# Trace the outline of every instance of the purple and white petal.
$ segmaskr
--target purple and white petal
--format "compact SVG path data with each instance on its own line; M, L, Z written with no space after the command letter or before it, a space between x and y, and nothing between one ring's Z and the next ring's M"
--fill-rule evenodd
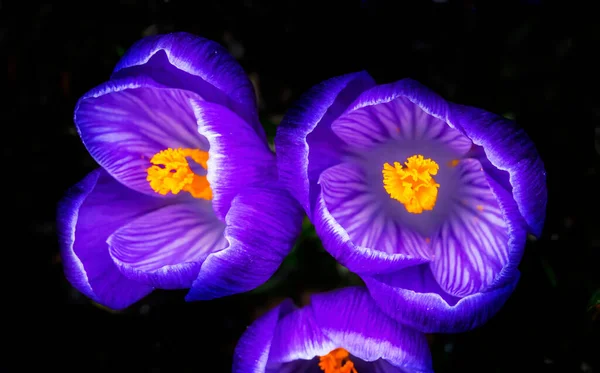
M272 369L293 361L302 360L313 360L313 358L326 355L331 351L339 347L347 348L342 345L336 345L336 341L332 340L326 336L318 323L314 313L309 306L296 310L280 318L276 327L269 355L268 367ZM342 298L337 298L338 301L342 301Z
M331 130L331 124L352 102L359 94L375 84L372 78L365 72L359 72L330 79L314 87L302 96L297 104L287 112L278 128L275 143L278 156L278 167L281 182L285 188L289 190L310 216L319 189L316 183L319 175L323 170L340 162L341 158L344 154L343 143Z
M459 158L470 150L472 142L458 131L448 126L444 120L428 113L416 103L401 95L401 91L397 92L395 84L389 84L373 88L363 93L356 101L353 108L338 118L332 125L333 132L341 138L356 151L371 151L376 147L391 143L396 147L404 149L410 147L409 155L419 154L438 148L443 148L455 158ZM377 100L373 100L372 89L382 96ZM406 158L397 161L403 162Z
M167 87L183 89L196 93L205 100L225 106L234 111L247 122L251 124L257 133L264 139L264 130L258 120L255 95L253 86L244 70L225 48L216 42L183 32L146 37L135 43L125 54L118 63L113 72L111 79L117 79L133 77L147 77Z
M462 297L489 289L497 280L504 267L508 264L511 251L524 247L525 235L510 231L506 217L490 187L480 163L474 159L464 159L457 165L455 177L460 186L453 198L449 214L441 226L438 235L433 238L432 245L435 251L435 259L431 264L432 273L442 288L448 293L458 297Z
M344 229L335 219L328 210L322 194L321 193L317 201L313 218L313 222L316 231L323 243L323 245L330 254L352 271L361 275L383 273L398 270L410 266L429 262L429 259L421 257L410 257L404 254L399 253L395 254L389 254L385 252L371 249L354 244L348 234Z
M184 202L167 206L140 217L120 228L108 238L109 250L111 257L124 275L131 279L157 288L168 289L189 288L197 277L201 264L209 254L220 251L228 245L223 233L225 226L213 213L210 201L193 199L189 197Z
M333 292L313 295L310 307L316 322L323 333L333 341L335 345L344 347L352 355L364 361L371 362L381 359L385 360L393 366L402 368L410 372L422 372L431 371L431 358L429 348L424 335L396 322L388 316L381 312L365 288L352 287L338 290Z
M380 311L364 288L346 288L312 296L310 305L281 316L275 328L268 356L266 372L288 371L293 372L312 371L314 366L318 367L318 357L326 355L336 348L344 348L350 353L352 361L364 368L366 372L381 369L388 372L431 372L431 358L428 346L424 335L400 324ZM244 357L236 355L237 359Z
M291 312L293 312L296 308L291 300L286 300L276 307L260 317L253 324L249 326L240 339L235 349L233 361L233 373L264 373L268 362L269 353L271 348L273 336L280 318Z
M519 276L519 271L515 269L510 282L501 287L460 298L447 294L439 285L431 272L429 265L425 264L420 266L410 267L396 273L376 276L362 276L372 297L382 311L403 324L425 333L455 333L468 331L482 325L497 313L515 289Z
M401 220L387 213L384 205L389 199L382 199L372 189L363 170L355 164L343 163L325 170L321 175L320 182L323 208L317 209L314 214L322 213L323 217L314 219L318 222L322 221L327 224L315 223L318 232L332 255L351 270L360 273L381 273L428 261L432 258L432 251L424 236L402 224ZM338 251L331 250L333 240L337 240L336 236L341 237L347 236L348 240ZM332 237L325 232L335 232Z
M79 183L72 187L59 205L57 221L61 253L66 278L77 289L96 302L113 309L122 309L134 303L152 291L152 286L136 282L123 276L110 258L106 240L117 229L139 217L165 206L167 200L151 197L132 191L115 180L102 169L97 169L89 174Z
M355 110L364 106L369 106L373 102L390 101L396 97L403 96L420 107L427 113L446 122L450 127L459 131L476 145L482 147L487 158L495 168L508 172L510 176L511 191L520 211L530 230L534 235L539 236L543 227L547 200L546 175L542 161L534 145L525 132L513 122L494 114L477 108L449 103L433 91L418 82L411 79L404 79L392 84L378 86L364 93L351 110Z
M494 114L473 107L451 104L447 121L460 130L473 141L473 143L482 147L488 160L496 169L508 172L512 188L511 192L520 212L528 226L530 232L539 237L542 231L545 218L547 198L546 175L543 163L533 143L526 133L513 122Z
M419 83L411 79L403 79L393 83L376 86L363 93L353 104L348 110L349 112L357 110L363 107L374 105L376 103L384 103L392 101L399 97L404 97L421 108L424 112L442 120L445 120L448 114L449 106L448 102L436 93L430 90Z
M218 218L224 221L234 197L243 190L251 186L269 184L271 180L276 179L276 167L275 156L269 148L267 142L260 138L247 123L233 112L222 106L204 101L191 100L197 123L197 131L208 140L210 148L207 175L213 194L213 208Z
M202 265L200 272L185 300L206 300L251 290L266 282L275 272L291 249L301 230L302 212L297 202L285 191L275 187L250 187L241 191L234 199L226 218L226 228L224 234L229 246L222 251L209 255Z
M159 151L169 148L184 148L208 150L208 141L198 134L195 117L189 102L190 98L199 98L196 94L189 91L163 88L147 78L127 78L106 83L92 90L82 97L76 106L74 119L79 133L86 147L95 160L115 178L125 185L139 192L158 197L163 197L152 190L147 180L147 169L151 166L150 159Z

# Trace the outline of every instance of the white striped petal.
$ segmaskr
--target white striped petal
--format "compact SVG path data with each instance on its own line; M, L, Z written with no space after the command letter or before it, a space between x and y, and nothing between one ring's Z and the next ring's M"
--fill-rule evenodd
M360 246L392 254L403 254L415 257L430 257L428 245L420 234L402 225L401 221L387 213L378 194L373 191L372 184L368 182L365 174L358 165L350 163L341 163L322 172L320 182L324 199L328 210L335 219L345 230L354 244Z
M391 101L362 107L344 114L332 124L332 130L348 144L359 149L366 149L394 140L426 141L447 146L452 152L460 155L464 154L471 148L472 142L458 131L448 126L444 121L426 113L416 104L404 97L399 97Z
M432 242L435 253L435 258L431 265L432 272L441 287L451 295L462 297L485 290L492 284L508 261L509 249L508 229L503 214L489 185L479 162L473 159L463 159L456 167L456 181L458 187L452 199L447 218L443 222L437 235Z
M224 223L217 219L208 201L193 200L190 202L171 205L142 216L118 230L108 239L110 255L123 273L134 280L162 288L188 288L197 276L201 264L210 253L218 251L226 247L227 243L223 235Z
M187 148L208 150L208 141L198 133L196 119L189 103L190 97L199 98L196 94L182 90L162 88L149 80L141 80L128 79L123 81L109 82L93 90L81 99L75 111L75 124L86 147L95 160L115 178L125 185L137 191L154 196L161 197L151 189L146 179L151 157L165 148Z

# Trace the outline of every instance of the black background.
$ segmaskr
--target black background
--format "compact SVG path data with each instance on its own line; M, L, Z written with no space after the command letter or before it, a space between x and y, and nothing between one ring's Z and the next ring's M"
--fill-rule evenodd
M271 132L288 106L312 85L331 77L365 68L380 84L411 76L453 101L476 106L517 119L534 141L547 167L549 195L548 212L543 238L529 241L521 267L522 277L517 290L497 316L476 331L454 335L431 335L430 339L436 372L598 372L598 300L600 235L598 213L600 134L600 105L598 87L600 28L592 9L544 1L497 2L481 1L220 1L127 1L33 2L2 1L0 5L0 41L6 72L2 132L4 218L3 315L2 337L6 344L0 355L0 370L17 372L40 369L71 371L192 372L230 372L232 351L243 330L258 315L288 295L301 303L310 292L346 285L335 264L311 235L305 237L283 280L270 291L238 295L209 302L185 304L182 291L158 291L123 312L111 312L94 305L70 287L63 277L55 230L55 205L66 189L96 167L76 134L71 118L76 100L86 91L107 80L122 51L146 34L186 31L212 39L228 47L259 86L261 118Z

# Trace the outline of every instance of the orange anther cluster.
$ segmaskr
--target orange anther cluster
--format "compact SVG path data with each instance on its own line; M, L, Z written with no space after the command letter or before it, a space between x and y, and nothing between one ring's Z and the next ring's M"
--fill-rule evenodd
M437 163L431 159L426 159L421 155L415 155L408 158L404 166L398 162L394 162L394 166L385 163L382 171L384 188L391 198L396 200L403 204L408 212L416 214L420 214L425 210L432 210L435 205L437 199L439 184L436 183L432 176L437 174L439 167Z
M188 162L188 157L207 170L208 153L197 149L172 148L168 148L155 154L150 161L153 165L147 169L147 180L154 191L162 195L166 195L170 192L177 195L182 190L188 192L194 197L208 200L212 199L212 192L206 176L199 176L193 172Z
M336 348L330 352L326 355L320 357L319 368L326 373L358 373L349 357L349 352L343 348Z

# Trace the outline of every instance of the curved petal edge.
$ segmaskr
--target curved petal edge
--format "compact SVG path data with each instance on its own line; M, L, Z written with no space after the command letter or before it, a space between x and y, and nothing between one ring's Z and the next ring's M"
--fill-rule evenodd
M486 292L478 293L450 302L442 297L439 292L421 292L393 286L375 277L362 277L371 295L382 311L399 322L425 333L456 333L468 331L482 325L498 312L513 292L517 285L519 278L518 271L513 277L512 281L503 287Z
M136 42L127 51L115 67L111 79L128 76L145 75L169 87L185 89L198 93L205 99L228 107L237 113L250 123L260 136L266 139L264 130L258 121L254 88L245 71L226 49L217 42L184 32L173 33L146 37Z
M120 224L133 218L139 212L134 209L126 211L128 207L115 211L114 221L93 207L104 204L110 207L111 198L122 194L126 198L136 193L125 188L100 168L89 174L81 181L70 189L58 205L57 226L62 261L66 278L75 288L93 300L109 308L119 310L127 307L144 297L154 289L150 286L132 281L121 274L110 258L106 239ZM150 198L142 195L143 199Z
M299 100L286 114L278 128L275 140L278 162L279 176L282 183L295 197L310 216L311 212L310 199L310 183L308 173L309 154L310 150L307 141L307 136L324 120L330 122L337 118L356 97L362 92L376 84L367 72L362 71L341 76L330 79L317 85L301 96Z
M246 189L236 196L226 217L225 237L230 246L219 252L209 255L202 265L199 274L186 297L186 301L206 300L251 290L266 282L275 272L292 248L296 239L300 233L303 214L297 202L284 190L274 187L252 187Z

